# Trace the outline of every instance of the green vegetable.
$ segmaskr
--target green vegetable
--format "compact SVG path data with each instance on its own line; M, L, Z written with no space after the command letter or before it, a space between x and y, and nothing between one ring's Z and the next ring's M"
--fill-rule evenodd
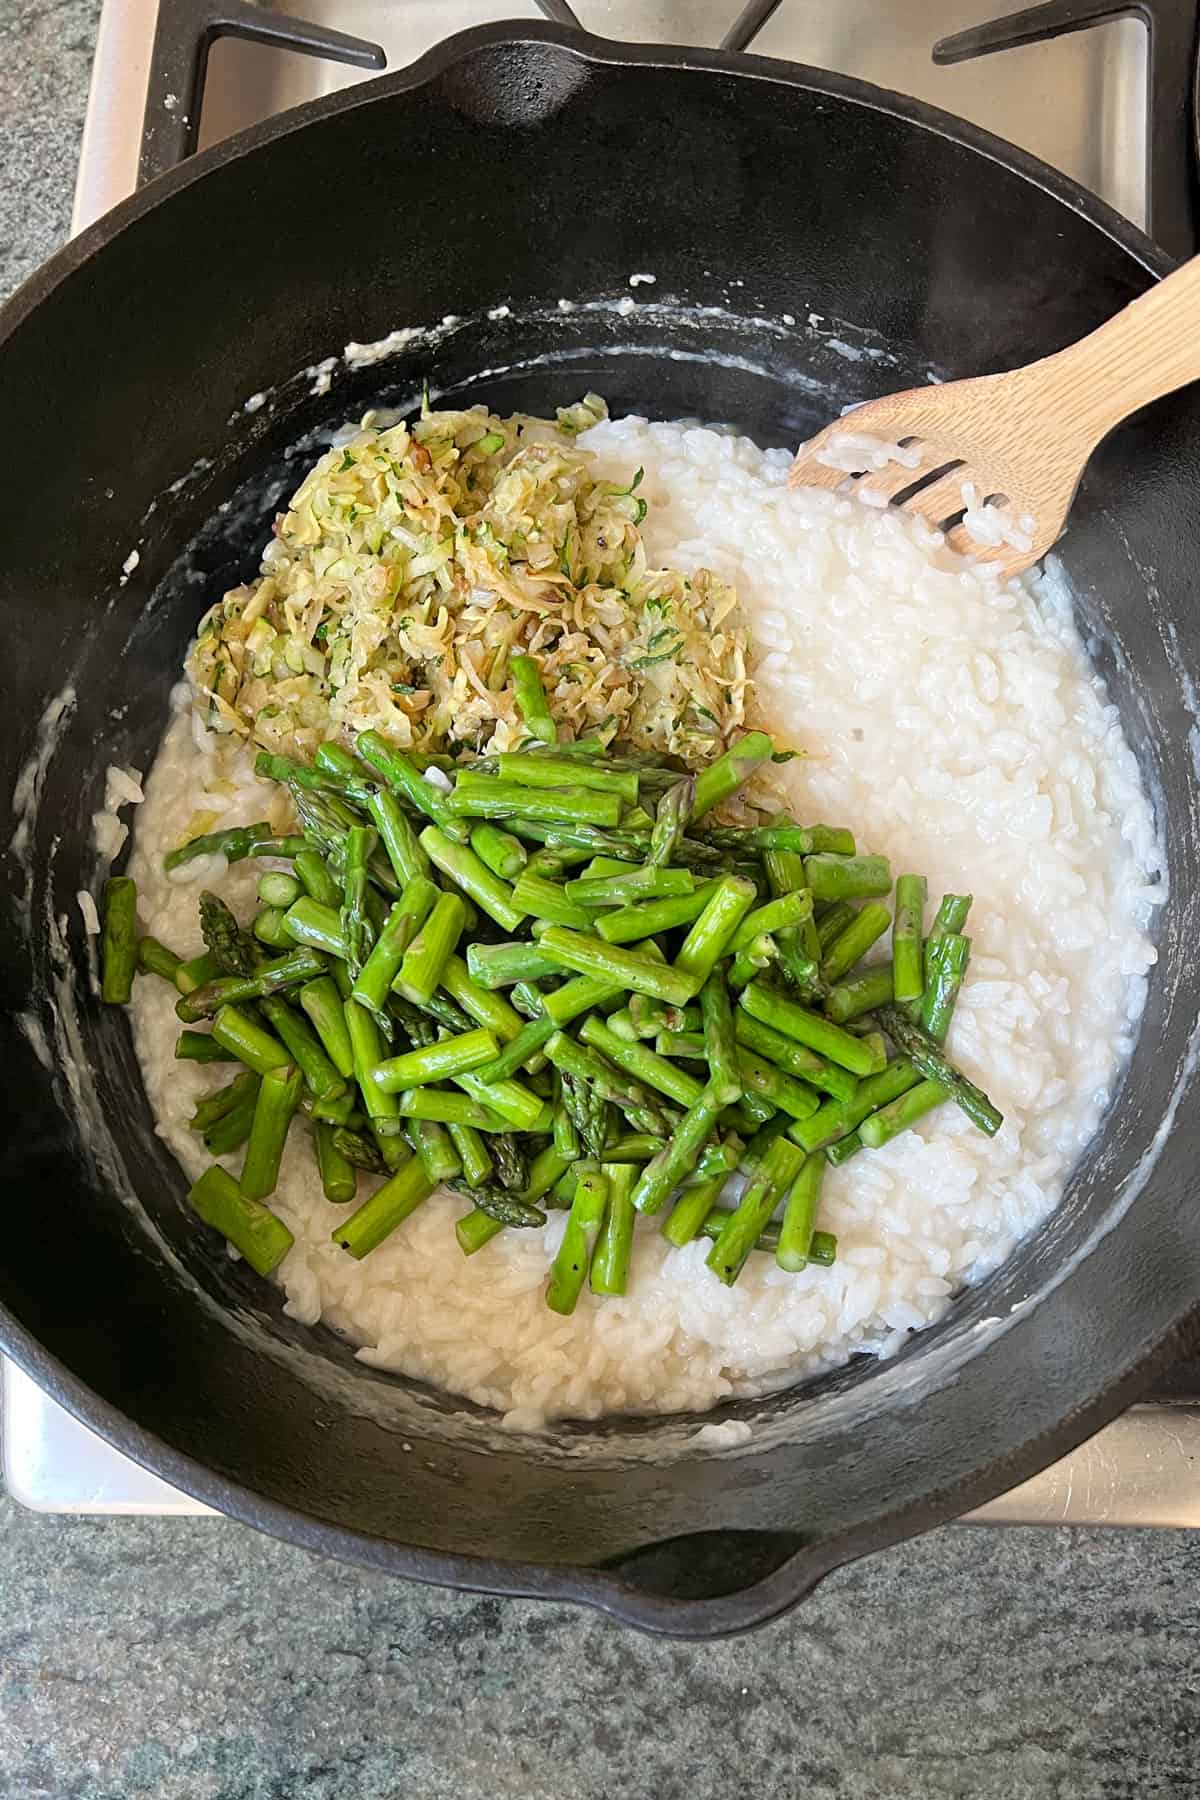
M429 1178L418 1157L412 1156L406 1159L398 1170L346 1220L330 1232L331 1240L359 1261L377 1247L430 1196L436 1184Z
M294 1010L281 996L265 996L260 1003L260 1009L301 1072L305 1084L314 1095L325 1100L335 1099L347 1092L347 1082L327 1055L321 1042L306 1017Z
M314 1143L316 1159L325 1198L334 1204L348 1204L355 1199L357 1188L357 1172L355 1164L346 1158L336 1143L338 1128L327 1122L317 1121L314 1130Z
M927 896L927 883L923 876L907 874L898 877L896 884L896 908L893 932L893 982L895 998L899 1001L919 1000L924 988L923 945L924 914Z
M665 867L672 862L680 846L688 824L694 813L696 802L696 782L690 777L684 777L668 788L658 801L646 861L647 867Z
M595 1249L605 1217L609 1194L609 1181L603 1170L582 1172L575 1185L574 1195L560 1247L551 1266L545 1301L552 1311L568 1316L574 1312L583 1284L590 1271Z
M345 1021L342 1001L335 983L330 976L321 976L299 989L299 1004L312 1025L330 1061L340 1076L349 1079L354 1073L353 1051Z
M224 1236L259 1275L267 1276L277 1267L294 1244L292 1233L261 1201L245 1196L233 1178L220 1165L214 1165L194 1183L187 1196L188 1203L201 1219Z
M512 899L512 890L489 869L472 850L452 841L444 831L432 826L422 831L420 841L434 865L504 929L511 932L517 928L523 915Z
M602 1163L600 1173L608 1188L607 1204L599 1237L591 1259L590 1284L594 1294L621 1295L626 1292L636 1217L631 1197L636 1169L628 1163Z
M220 854L231 864L252 856L292 857L305 846L302 837L273 837L269 822L263 821L248 826L232 828L199 836L168 853L163 860L164 870L168 873L201 855Z
M460 1165L462 1177L470 1187L475 1188L486 1182L494 1167L493 1159L479 1130L468 1124L447 1120L447 1129ZM415 1090L422 1093L429 1090Z
M970 953L970 940L956 932L946 932L935 944L925 963L926 988L920 1011L920 1024L938 1045L945 1042L958 992L965 975Z
M694 1106L702 1094L702 1083L641 1043L621 1039L595 1014L590 1014L579 1031L583 1042L595 1049L639 1082L656 1089L684 1107ZM719 1083L726 1089L740 1093L740 1079L723 1069Z
M603 979L619 990L627 988L650 995L682 1006L697 993L705 975L660 963L645 953L607 944L602 938L573 932L561 927L551 927L541 935L540 948L544 954L553 958L563 966L585 975ZM547 1008L555 996L549 996Z
M747 733L696 777L692 818L697 819L732 796L773 753L774 745L767 735L758 731Z
M516 883L513 892L514 903L536 919L585 931L591 929L592 917L588 910L570 900L565 885L526 871Z
M920 1076L948 1088L950 1096L976 1125L989 1136L994 1136L1003 1122L1003 1116L983 1092L950 1062L935 1039L896 1005L880 1009L880 1021L899 1050L909 1058Z
M266 1071L260 1082L246 1155L239 1183L241 1194L248 1199L261 1200L273 1192L277 1182L282 1152L291 1121L299 1102L303 1079L299 1069L290 1065Z
M519 838L484 820L471 829L470 842L472 850L496 876L508 882L516 881L526 868L529 856Z
M255 973L248 976L220 976L182 996L176 1004L176 1014L184 1023L193 1023L216 1012L222 1007L262 998L308 982L322 974L327 966L320 955L308 949L298 948L267 963L260 963Z
M872 855L854 856L840 856L822 853L810 855L804 859L805 874L815 902L820 903L881 896L890 892L892 884L890 867L885 857Z
M882 1071L860 1081L854 1094L849 1100L832 1099L824 1104L810 1117L791 1126L788 1135L804 1149L811 1152L825 1147L854 1132L869 1115L915 1085L919 1078L908 1058L897 1058Z
M177 1060L188 1060L201 1063L226 1062L236 1059L208 1033L186 1029L179 1034L176 1042L174 1055Z
M692 923L702 914L711 898L715 884L706 882L695 887L693 892L649 901L604 914L596 920L595 930L606 942L615 943L633 942Z
M346 961L346 948L340 915L336 908L328 907L306 895L292 905L285 915L285 925L290 937L299 945L321 951L341 961Z
M544 744L556 744L558 734L546 697L537 662L529 654L515 653L509 658L509 669L512 680L514 700L527 729L531 736Z
M573 825L580 822L598 827L616 827L620 818L621 802L617 795L576 787L556 789L530 789L517 782L463 772L446 802L456 817L499 819L516 818L551 824L563 823Z
M394 749L374 731L359 734L357 751L383 778L389 787L432 821L445 837L460 845L467 844L469 834L465 825L455 817L447 804L447 797L421 774L403 752ZM428 843L423 846L432 857Z
M726 1221L707 1258L707 1265L726 1286L733 1286L774 1210L780 1195L796 1178L804 1160L802 1152L782 1136L770 1144L754 1172L737 1207Z
M588 789L617 796L620 801L629 806L636 805L638 797L638 777L636 772L615 770L603 765L590 764L586 759L517 752L500 754L497 760L499 778L503 781L541 789Z
M213 1021L212 1036L223 1048L260 1075L290 1065L289 1054L279 1040L259 1025L252 1016L235 1006L226 1004L218 1011Z
M868 1075L874 1071L875 1054L858 1039L839 1026L755 981L743 988L738 1003L754 1018L800 1043L855 1075Z
M824 1009L829 1017L838 1023L845 1024L889 1001L893 996L893 965L889 963L871 967L857 975L830 988L824 999Z
M394 794L388 788L372 787L367 803L367 809L397 880L402 890L418 878L428 878L430 871L429 858L421 845L412 823Z
M859 1128L859 1135L864 1146L874 1149L880 1148L909 1129L928 1113L952 1097L948 1088L939 1082L923 1079L903 1094L865 1119Z
M698 1101L689 1110L675 1131L666 1148L651 1160L641 1172L633 1193L633 1205L639 1212L653 1213L658 1211L669 1194L690 1171L702 1147L715 1128L719 1114L729 1103L728 1090L709 1086L704 1089Z
M137 944L137 966L140 971L155 974L173 983L183 960L152 936L143 936Z
M397 991L416 1004L425 1004L431 1000L465 927L466 913L462 899L456 894L442 893L405 951L395 981Z
M269 908L285 911L304 893L303 884L295 876L282 872L269 871L260 876L257 886L257 898Z
M336 911L340 903L340 892L326 866L324 858L315 850L307 846L296 854L294 861L295 871L307 895L323 907Z
M699 978L693 991L697 992L716 964L726 953L739 925L757 896L753 883L735 876L725 876L718 881L703 911L695 921L675 959L675 969ZM660 997L672 1000L673 995L663 993Z
M699 1234L728 1181L728 1171L722 1170L715 1175L692 1186L684 1186L670 1214L664 1219L661 1229L662 1235L677 1247L683 1247Z
M377 1062L369 1071L369 1081L380 1091L391 1094L470 1071L494 1059L500 1048L493 1033L478 1028Z
M101 958L101 999L108 1004L125 1005L131 1000L133 978L138 962L137 913L137 891L135 882L130 877L111 877L106 881L103 892Z
M819 1155L809 1155L805 1159L787 1194L776 1253L776 1259L780 1267L789 1272L797 1272L807 1265L813 1237L826 1159Z
M821 975L826 982L834 984L853 969L871 947L888 929L892 922L888 907L879 902L871 902L861 908L827 948L821 963Z

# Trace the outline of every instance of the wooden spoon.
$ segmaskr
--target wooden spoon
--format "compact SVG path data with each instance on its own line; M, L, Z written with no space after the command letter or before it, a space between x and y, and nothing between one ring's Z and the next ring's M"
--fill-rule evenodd
M1098 442L1130 413L1200 377L1200 260L1199 256L1186 263L1083 340L1051 356L1009 372L912 389L866 403L824 429L799 450L790 473L789 484L845 489L878 506L898 506L946 532L949 543L1010 578L1043 557L1063 532L1084 468ZM964 511L989 501L1000 511L984 515L983 530L1006 541L985 544L962 526Z

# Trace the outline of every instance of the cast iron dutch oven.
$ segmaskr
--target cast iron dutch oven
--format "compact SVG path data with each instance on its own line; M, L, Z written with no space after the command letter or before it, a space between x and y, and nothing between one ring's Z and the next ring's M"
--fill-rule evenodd
M279 498L313 457L317 431L376 402L411 404L424 379L445 400L538 411L599 388L614 410L732 422L764 445L794 445L842 404L926 379L1003 369L1068 344L1138 294L1166 265L1146 239L1070 182L963 123L846 79L762 60L624 46L532 26L482 29L453 40L413 68L288 114L169 173L65 248L16 296L0 322L6 477L0 487L0 596L9 723L0 755L26 821L5 858L3 1230L0 1345L67 1407L130 1456L216 1508L302 1545L429 1582L586 1602L655 1631L704 1637L776 1616L837 1565L971 1508L1058 1458L1124 1408L1172 1352L1200 1290L1200 1225L1193 1194L1200 911L1195 698L1200 679L1200 405L1195 390L1160 403L1107 442L1091 466L1064 548L1084 631L1154 795L1171 881L1137 1053L1057 1216L898 1357L710 1416L751 1422L750 1440L722 1452L695 1445L696 1420L621 1420L514 1438L483 1412L362 1366L329 1331L304 1329L186 1213L182 1175L154 1135L123 1015L91 997L74 894L97 879L90 827L109 761L149 766L189 634L210 600L252 572ZM372 368L337 368L327 394L310 371L347 343L453 319ZM631 272L653 273L633 312L616 310Z

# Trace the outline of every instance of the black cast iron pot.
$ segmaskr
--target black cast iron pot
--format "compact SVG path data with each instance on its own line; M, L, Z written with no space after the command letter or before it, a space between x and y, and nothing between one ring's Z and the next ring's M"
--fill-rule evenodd
M1082 622L1154 796L1169 855L1171 891L1137 1051L1103 1128L1051 1222L892 1363L864 1362L818 1384L713 1414L752 1422L750 1442L719 1454L688 1442L697 1420L621 1420L514 1438L482 1412L361 1366L331 1333L305 1330L185 1212L181 1174L153 1134L123 1016L92 999L74 895L97 878L89 826L110 760L149 766L188 638L203 607L254 568L278 498L313 456L314 432L379 401L409 405L427 377L436 396L539 411L595 386L621 411L732 422L765 445L794 445L842 404L926 378L1006 368L1074 341L1138 293L1163 266L1148 241L1067 181L970 127L848 80L762 61L611 45L532 26L471 32L404 72L287 115L170 173L63 250L9 305L0 322L7 475L0 487L0 596L9 720L1 754L7 792L25 769L25 825L5 860L2 1346L71 1410L135 1459L218 1508L302 1544L409 1576L471 1588L582 1600L654 1630L698 1636L745 1627L788 1608L833 1566L975 1506L1067 1451L1124 1407L1173 1348L1200 1282L1200 1223L1193 1197L1198 872L1195 692L1200 679L1200 408L1194 391L1163 402L1112 437L1093 462L1063 548ZM371 368L335 371L329 393L303 372L345 346L454 315L454 322ZM654 273L631 315L616 311L631 272ZM58 720L38 721L69 684L75 695Z

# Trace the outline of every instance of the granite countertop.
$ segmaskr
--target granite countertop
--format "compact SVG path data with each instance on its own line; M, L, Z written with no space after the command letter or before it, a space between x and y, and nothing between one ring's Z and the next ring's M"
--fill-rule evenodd
M1200 1535L1124 1531L950 1528L838 1573L794 1616L749 1637L697 1648L638 1637L572 1608L444 1594L319 1560L219 1519L76 1520L31 1516L0 1495L0 1800L584 1800L724 1800L735 1794L770 1800L1118 1800L1200 1795ZM0 0L0 296L12 290L66 234L99 0Z

